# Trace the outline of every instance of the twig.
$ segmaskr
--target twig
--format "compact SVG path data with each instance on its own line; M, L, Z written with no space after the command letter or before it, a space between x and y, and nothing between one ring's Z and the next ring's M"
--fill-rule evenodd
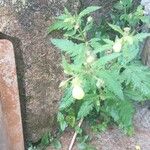
M69 144L69 149L67 150L72 150L75 140L76 140L77 132L75 132L71 141L70 146ZM82 118L79 122L78 127L80 128L82 124L84 119Z

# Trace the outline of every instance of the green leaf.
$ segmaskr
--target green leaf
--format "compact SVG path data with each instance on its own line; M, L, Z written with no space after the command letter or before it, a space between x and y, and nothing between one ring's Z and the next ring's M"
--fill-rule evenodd
M92 130L95 132L105 132L106 131L108 126L107 123L108 122L102 122L104 123L100 123L92 126Z
M67 125L66 120L65 122L64 115L60 112L58 112L57 117L57 121L59 122L61 130L64 131L66 129Z
M50 139L49 134L48 132L46 133L42 136L41 143L42 145L46 146L50 144L49 137Z
M72 105L75 101L72 96L72 89L71 88L67 88L67 90L65 92L60 104L60 107L59 108L61 111L71 106L71 103Z
M104 39L103 41L107 44L104 44L104 45L99 42L100 39L97 39L95 38L90 40L90 44L93 48L95 53L101 52L100 53L107 50L112 49L112 47L114 43L114 42L108 39Z
M150 82L149 77L150 79L150 73L148 68L144 66L140 66L135 64L130 64L132 65L126 66L126 68L121 75L121 76L124 80L126 84L126 85L130 85L130 83L135 91L136 89L142 93L142 95L146 95L144 96L150 95Z
M90 138L89 135L82 135L78 137L77 138L77 142L82 143L84 143L89 142Z
M109 24L108 24L112 29L118 32L122 35L124 34L123 30L118 26L117 25Z
M147 16L143 16L141 19L142 22L147 24L147 26L150 26L150 19L149 15Z
M54 139L51 144L54 148L55 149L61 149L62 147L62 146L59 140L58 139Z
M90 137L87 135L83 136L77 138L78 143L77 146L79 149L80 150L96 150L92 145L88 144L86 144L90 141Z
M119 2L121 1L117 2L114 6L115 9L120 10L120 11L124 9L123 4L121 3Z
M97 149L93 147L93 146L83 142L84 143L80 143L76 146L78 146L79 150L95 150Z
M125 46L124 44L122 55L123 57L121 61L123 61L120 63L125 64L126 64L137 58L137 57L139 53L140 47L139 48L139 43L138 42L134 42L132 45L127 43L126 44Z
M78 126L75 127L75 132L78 134L82 134L82 128L81 128Z
M71 24L61 21L57 21L54 23L50 26L49 25L48 32L49 33L51 33L53 31L62 29L65 30L69 30L73 29L73 26Z
M135 90L129 87L128 86L125 90L124 88L124 94L127 99L137 101L139 102L147 100L147 98L143 96L141 92L137 90Z
M72 127L76 126L75 125L75 120L76 122L75 116L70 115L69 114L66 118L67 123Z
M133 117L134 109L131 103L128 101L127 100L121 101L117 99L107 99L109 100L105 101L105 105L107 113L111 116L114 120L115 121L119 124L120 128L122 128L126 131L130 131L131 128L133 123L132 122Z
M53 39L51 40L52 44L53 44L58 48L67 53L72 57L79 56L77 55L81 56L80 55L83 51L85 47L84 46L83 44L77 44L69 40L65 39Z
M92 93L90 92L95 93L97 89L96 83L97 81L93 78L91 78L91 75L87 75L83 77L83 85L85 93ZM92 95L93 97L93 94ZM92 97L91 96L91 98L92 98Z
M103 39L104 42L110 45L113 45L114 43L112 40L108 39Z
M126 8L130 8L132 5L133 0L121 0L123 4L124 7Z
M94 105L92 100L86 100L88 101L84 101L81 106L78 113L78 118L77 116L78 119L86 117L92 110Z
M64 70L65 73L71 75L73 75L73 69L72 65L68 63L64 56L62 54L62 66Z
M114 59L118 58L121 54L119 53L113 53L102 57L98 60L95 62L94 66L100 68L110 62Z
M150 33L139 33L135 35L134 38L136 40L139 42L141 42L146 38L150 36Z
M88 7L82 11L80 12L79 17L80 18L81 18L87 15L88 14L93 12L101 8L98 6L91 6L89 7Z
M74 75L74 73L79 74L82 72L83 68L82 64L84 61L82 57L80 57L74 58L74 65L73 63L69 64L63 56L62 61L62 65L64 69L64 73L66 73L68 75ZM80 56L82 56L81 54Z
M132 1L134 0L121 0L115 4L114 8L120 10L120 11L124 11L126 9L131 7L132 5Z
M121 83L120 82L118 79L118 75L113 73L114 72L106 71L101 71L103 72L99 72L98 77L104 80L105 84L107 89L114 93L119 99L124 100L124 96Z

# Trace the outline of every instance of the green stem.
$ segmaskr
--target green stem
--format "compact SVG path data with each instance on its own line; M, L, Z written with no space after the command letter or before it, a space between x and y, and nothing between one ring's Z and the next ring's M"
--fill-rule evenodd
M87 42L87 39L82 30L80 26L78 30L79 33L82 37L85 43Z

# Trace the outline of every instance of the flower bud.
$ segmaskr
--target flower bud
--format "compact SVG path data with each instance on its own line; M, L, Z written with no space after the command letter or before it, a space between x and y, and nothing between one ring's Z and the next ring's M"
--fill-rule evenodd
M89 65L90 64L96 60L96 53L95 55L92 51L88 50L86 53L87 57L86 61Z
M91 55L87 57L86 61L89 65L90 64L95 61L96 57L93 55Z
M103 87L105 82L103 81L105 80L99 79L98 79L96 84L97 88L99 88Z
M124 28L124 32L129 33L131 29L132 28L126 27Z
M119 53L121 51L122 45L122 40L121 39L117 39L113 46L113 51L117 53Z
M80 25L79 27L79 24L76 24L74 28L75 28L75 30L79 29Z
M90 15L87 19L87 22L91 22L93 19Z
M137 150L141 150L141 147L138 145L136 145L135 148Z
M67 85L67 81L65 80L66 81L62 81L59 86L59 88L65 87Z
M134 41L133 42L133 37L128 35L129 36L124 36L123 38L124 42L126 42L130 44L131 45L132 45Z
M82 81L77 77L75 77L72 81L72 83L73 87L78 86L80 86Z
M74 86L72 92L73 99L74 98L78 100L80 100L84 98L85 94L81 86Z

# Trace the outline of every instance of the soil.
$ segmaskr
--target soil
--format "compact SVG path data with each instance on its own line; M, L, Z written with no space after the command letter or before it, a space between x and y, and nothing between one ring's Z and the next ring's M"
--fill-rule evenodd
M149 150L150 148L150 111L149 106L150 108L150 102L147 101L144 105L138 104L136 106L136 113L134 117L134 127L135 131L133 135L130 137L126 135L120 130L115 126L112 127L105 132L103 133L98 133L96 134L90 131L88 125L84 124L82 127L90 136L91 137L91 141L90 144L96 148L98 150ZM63 134L63 135L60 139L60 140L62 144L62 150L67 150L73 136L73 132L69 131L68 131ZM78 150L77 145L77 143L76 142L72 150ZM53 150L53 148L51 147L49 147L45 150ZM142 149L136 149L136 148L138 146Z

